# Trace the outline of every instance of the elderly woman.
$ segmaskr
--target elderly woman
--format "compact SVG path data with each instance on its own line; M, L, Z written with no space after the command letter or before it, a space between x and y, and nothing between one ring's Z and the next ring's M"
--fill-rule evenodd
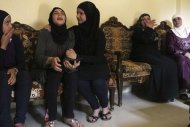
M166 37L168 47L168 51L170 55L172 55L177 62L178 68L179 82L181 91L184 92L184 89L189 88L190 88L190 28L185 27L183 24L183 19L181 15L179 14L175 14L172 18L172 20L174 28L169 31Z
M158 36L154 29L153 29L155 25L155 20L151 20L151 18L149 14L144 13L140 16L138 21L134 28L134 33L132 37L133 45L131 56L131 58L135 61L141 62L145 62L150 64L152 69L151 71L150 80L147 93L149 98L154 101L160 102L164 102L173 101L173 99L177 96L178 90L177 69L177 67L174 61L168 57L165 56L160 53L158 49Z

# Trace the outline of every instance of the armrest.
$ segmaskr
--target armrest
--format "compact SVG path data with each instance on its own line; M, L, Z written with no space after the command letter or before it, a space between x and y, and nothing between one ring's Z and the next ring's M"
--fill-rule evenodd
M116 51L106 50L106 53L109 55L106 56L109 62L115 61L114 60L114 54L116 57L116 73L118 73L120 75L122 68L122 51Z

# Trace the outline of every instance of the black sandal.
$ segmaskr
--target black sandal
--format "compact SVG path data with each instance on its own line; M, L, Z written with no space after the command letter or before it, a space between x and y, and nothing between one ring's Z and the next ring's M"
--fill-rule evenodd
M111 119L112 118L111 113L109 110L107 113L106 112L104 115L102 111L100 116L102 120L106 121Z
M89 117L88 115L87 121L91 123L95 123L99 118L99 116L90 115Z

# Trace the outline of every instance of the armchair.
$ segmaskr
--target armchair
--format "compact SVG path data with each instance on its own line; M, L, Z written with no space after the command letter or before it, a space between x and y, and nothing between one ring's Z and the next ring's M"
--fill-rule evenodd
M118 95L118 105L121 106L122 104L122 97L123 85L123 81L142 83L149 77L151 69L150 65L146 63L138 62L134 62L129 59L132 46L131 36L133 33L133 31L129 29L120 22L118 21L116 17L111 17L110 19L101 25L101 28L105 34L106 42L106 49L107 53L112 54L112 62L109 62L110 66L111 72L116 74L116 78Z

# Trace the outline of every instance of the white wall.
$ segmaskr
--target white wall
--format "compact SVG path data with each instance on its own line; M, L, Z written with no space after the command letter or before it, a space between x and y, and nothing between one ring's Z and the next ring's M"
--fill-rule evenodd
M190 0L89 0L96 4L97 8L100 10L101 16L101 23L106 21L111 16L116 16L120 22L121 21L124 25L129 26L133 25L133 24L139 16L140 14L145 12L150 14L153 18L157 20L158 25L160 21L165 20L170 21L170 26L171 24L171 18L174 13L176 13L176 11L180 11L184 16L186 21L184 22L190 21L190 15L187 14L190 12ZM49 12L51 11L53 7L58 6L64 9L67 15L67 23L68 27L77 24L76 17L76 9L79 3L86 0L0 0L0 9L1 9L5 10L11 14L13 22L14 21L18 21L32 26L35 28L39 29L48 23Z

